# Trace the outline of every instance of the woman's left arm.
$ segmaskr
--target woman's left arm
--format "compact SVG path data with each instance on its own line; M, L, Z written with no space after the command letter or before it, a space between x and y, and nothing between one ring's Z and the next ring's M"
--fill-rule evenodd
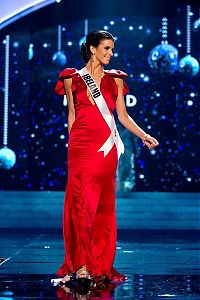
M132 133L142 139L144 145L145 145L150 149L152 149L159 145L158 141L153 137L143 131L129 115L128 115L125 104L123 93L124 84L122 79L119 78L115 78L116 83L118 87L118 96L116 102L116 108L118 116L119 122Z

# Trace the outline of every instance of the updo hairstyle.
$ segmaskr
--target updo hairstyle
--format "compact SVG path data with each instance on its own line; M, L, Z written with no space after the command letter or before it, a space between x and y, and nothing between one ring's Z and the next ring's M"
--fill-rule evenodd
M81 49L80 52L82 56L84 61L87 62L90 60L92 54L90 50L90 46L92 46L97 47L100 43L103 40L108 39L113 40L114 43L114 38L110 33L106 31L98 30L99 31L94 31L90 33L86 36L86 43L82 43Z

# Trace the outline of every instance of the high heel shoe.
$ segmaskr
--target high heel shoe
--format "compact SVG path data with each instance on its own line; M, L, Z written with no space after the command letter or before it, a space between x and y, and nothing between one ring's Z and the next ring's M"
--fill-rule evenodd
M73 277L73 275L65 275L65 276L61 278L57 278L51 279L51 282L53 286L64 285L65 285L65 283L70 281Z

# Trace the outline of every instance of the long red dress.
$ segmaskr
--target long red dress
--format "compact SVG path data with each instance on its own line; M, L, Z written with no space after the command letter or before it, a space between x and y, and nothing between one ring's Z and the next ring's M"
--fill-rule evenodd
M68 144L68 178L65 196L63 222L63 228L65 251L65 259L63 264L58 271L58 276L62 276L74 272L85 265L87 269L92 276L97 276L104 275L110 278L118 274L113 266L116 249L116 223L115 200L115 175L118 161L116 145L114 144L109 153L104 158L104 153L98 151L110 135L110 130L102 116L96 105L93 105L87 96L87 87L76 69L66 69L61 72L55 91L60 95L65 95L63 80L67 78L72 78L72 88L76 117L71 129ZM118 90L114 77L124 78L129 76L121 71L111 70L109 71L104 71L104 75L101 80L100 89L112 115L114 111ZM124 95L129 90L124 82Z

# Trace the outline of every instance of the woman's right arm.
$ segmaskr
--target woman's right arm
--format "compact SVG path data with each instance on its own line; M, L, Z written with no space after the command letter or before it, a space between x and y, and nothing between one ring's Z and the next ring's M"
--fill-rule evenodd
M72 125L75 119L75 111L73 97L72 90L71 85L72 87L72 78L69 78L64 80L64 86L67 99L68 103L68 132L70 133Z

